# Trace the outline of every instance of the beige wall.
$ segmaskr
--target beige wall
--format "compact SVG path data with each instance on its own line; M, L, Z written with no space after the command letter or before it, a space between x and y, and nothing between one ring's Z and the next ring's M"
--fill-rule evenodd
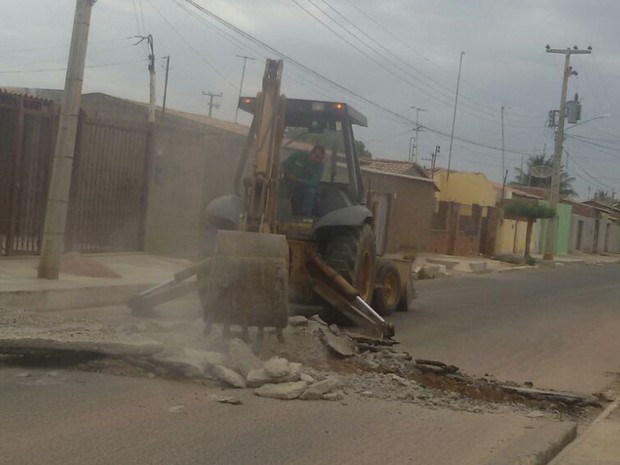
M363 171L365 183L365 188L377 193L392 194L390 202L387 230L386 252L391 253L413 251L426 251L429 245L430 233L434 200L434 183L399 176Z
M495 245L495 254L499 255L504 254L510 254L514 253L519 254L524 254L525 250L525 245L527 225L527 221L521 220L503 219L503 222L498 227ZM532 232L532 242L530 246L530 253L532 253L534 249L534 241L536 237L536 225L534 225Z
M476 204L481 206L494 207L496 202L496 192L492 185L483 174L470 172L451 172L448 181L447 171L441 170L434 175L434 180L440 190L437 194L438 201L455 202L464 205L472 205Z
M147 213L146 226L145 251L157 254L193 258L197 258L199 247L199 231L200 219L207 204L215 198L232 192L234 175L244 138L236 135L223 136L192 130L186 130L175 127L158 125L155 132L153 166Z

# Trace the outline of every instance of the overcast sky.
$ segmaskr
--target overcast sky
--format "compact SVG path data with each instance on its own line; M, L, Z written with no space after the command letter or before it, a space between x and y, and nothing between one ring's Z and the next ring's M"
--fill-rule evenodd
M230 28L184 0L98 0L93 8L84 92L100 92L144 102L148 101L147 50L131 36L153 34L157 63L158 105L162 104L164 79L163 56L171 55L167 106L204 115L209 111L203 91L223 92L213 116L233 121L243 61L235 55L249 55L256 59L247 63L243 94L253 95L259 89L265 58L285 55L283 91L290 97L345 101L368 116L369 128L355 131L376 157L407 159L416 116L415 107L419 108L419 123L429 129L420 132L418 150L421 165L436 145L442 146L438 166L447 166L460 52L464 52L451 165L454 169L484 172L492 181L502 181L501 109L504 105L505 163L511 180L527 154L553 153L553 132L545 126L548 111L559 107L564 56L544 52L546 43L557 49L593 46L592 55L572 55L571 63L579 75L569 80L569 98L578 93L583 104L582 121L607 115L570 130L566 144L569 175L577 177L575 187L584 201L589 190L620 190L620 57L617 22L620 17L620 2L616 0L380 0L193 0L196 4L268 46L271 50ZM0 0L0 86L63 88L75 4L75 0ZM298 63L314 70L317 75L299 67ZM239 122L248 123L247 115L240 115Z

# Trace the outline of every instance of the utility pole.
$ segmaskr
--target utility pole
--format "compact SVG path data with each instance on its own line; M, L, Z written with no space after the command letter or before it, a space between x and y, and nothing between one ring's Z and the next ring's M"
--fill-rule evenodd
M415 161L417 164L417 160L419 151L419 137L418 135L420 130L419 119L419 113L427 111L427 110L420 107L411 106L412 109L415 109L416 113L416 117L415 140L415 151L413 155L412 156L412 161Z
M454 109L450 141L448 163L446 181L447 182L449 181L450 171L452 152L454 133L456 116L457 110L458 98L460 81L462 64L463 57L465 54L465 52L461 50L460 56L459 67L456 90Z
M238 103L242 95L242 92L244 81L245 72L247 60L254 60L255 58L243 55L236 55L236 57L243 59L243 66L240 85L239 92L238 101L236 102L235 119L235 123L237 122L238 118L238 109L239 111Z
M76 5L68 64L54 157L51 180L48 195L43 236L42 251L38 267L38 278L51 279L58 279L60 272L60 261L64 248L64 237L75 148L85 62L92 8L96 0L77 0Z
M434 177L435 168L436 164L436 160L439 154L440 150L440 146L436 144L435 150L434 152L430 152L430 158L424 158L421 160L430 161L431 161L431 179L435 178Z
M163 58L167 59L166 60L166 67L164 91L163 99L162 116L162 120L165 116L166 106L167 95L168 81L169 74L170 60L170 56L167 56Z
M148 36L134 36L140 39L135 45L139 44L146 40L150 51L148 68L150 76L150 99L149 104L147 121L150 123L155 123L156 97L156 83L155 64L154 43L152 35L149 34Z
M576 45L571 49L553 49L547 44L546 49L547 53L565 54L565 59L559 113L558 127L555 134L555 142L551 185L549 193L549 201L550 207L557 210L557 206L559 201L559 196L561 172L561 161L563 146L566 99L567 94L568 78L573 72L570 66L570 56L573 54L591 54L592 46L585 50L580 50ZM555 252L557 228L557 211L556 216L548 220L548 226L543 259L548 260L553 260Z
M414 145L415 135L414 137L410 137L409 144L408 160L409 162L413 162L413 157L414 149L415 143Z
M217 97L222 97L224 93L215 93L211 91L207 92L203 91L202 94L209 97L209 101L208 105L209 109L208 116L212 118L212 111L213 107L218 108L219 108L219 104L215 103L213 103L214 98Z
M505 108L503 104L501 107L501 125L502 147L502 174L504 177L505 167L505 156L504 135L504 112ZM504 180L504 186L505 184L505 178Z

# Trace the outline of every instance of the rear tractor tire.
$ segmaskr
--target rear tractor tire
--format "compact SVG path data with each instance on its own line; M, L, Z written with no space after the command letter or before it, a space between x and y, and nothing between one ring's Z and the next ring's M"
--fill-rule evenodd
M344 228L333 236L324 249L323 257L325 261L359 291L360 295L365 302L371 303L375 281L375 265L376 255L374 234L369 224L354 228Z
M384 262L381 265L377 274L377 281L373 296L373 308L382 316L389 316L399 309L403 296L402 286L400 274L396 266L390 262Z

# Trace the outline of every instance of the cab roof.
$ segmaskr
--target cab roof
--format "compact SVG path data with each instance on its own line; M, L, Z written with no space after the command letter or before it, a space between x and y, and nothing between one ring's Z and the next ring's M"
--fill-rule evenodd
M367 119L364 115L345 103L313 100L293 99L286 99L286 123L288 126L301 127L312 127L317 120L325 121L323 122L349 120L352 124L367 127ZM238 104L239 108L254 115L256 106L256 97L240 97Z

